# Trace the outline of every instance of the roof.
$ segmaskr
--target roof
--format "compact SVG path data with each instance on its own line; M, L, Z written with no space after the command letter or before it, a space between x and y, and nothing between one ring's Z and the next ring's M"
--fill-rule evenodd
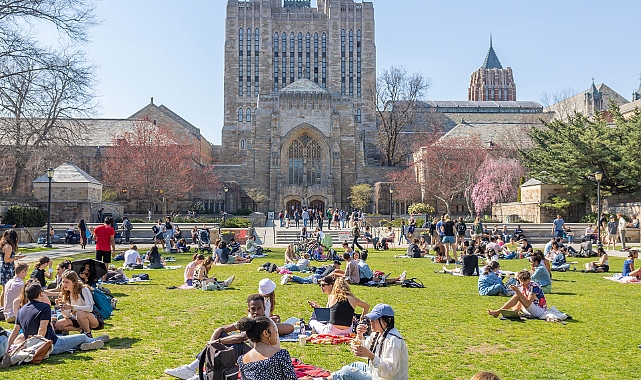
M483 64L481 68L486 69L503 69L503 68L493 48L492 43L492 39L490 35L490 46L488 52L486 56Z
M101 183L78 167L71 163L66 163L59 166L54 169L54 175L52 179L52 183L90 183L99 185L103 185ZM32 182L37 183L48 183L49 181L47 174L45 173Z
M508 111L518 112L521 110L534 110L541 113L543 109L542 105L537 102L531 101L423 101L418 104L425 107L437 108L441 112L485 112L489 111L498 112L510 112Z
M629 113L632 113L637 108L641 109L641 98L640 100L636 100L632 102L624 104L620 106L620 112L625 115Z
M508 122L504 123L482 122L478 122L470 123L462 121L438 140L444 142L449 139L455 138L458 139L466 139L474 136L478 138L484 146L491 148L496 145L502 145L520 148L528 148L532 143L527 133L532 127L532 123L514 123Z
M280 90L280 93L331 93L326 89L325 89L316 83L306 78L300 78Z
M519 186L522 187L527 187L532 186L541 185L544 183L538 179L532 178L530 179L521 185Z

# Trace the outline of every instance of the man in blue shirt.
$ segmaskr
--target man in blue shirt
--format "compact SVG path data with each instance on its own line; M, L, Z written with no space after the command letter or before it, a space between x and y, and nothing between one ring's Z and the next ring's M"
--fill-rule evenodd
M565 230L564 225L564 221L559 214L557 217L553 222L553 233L555 237L560 238L558 237L563 238L564 232Z

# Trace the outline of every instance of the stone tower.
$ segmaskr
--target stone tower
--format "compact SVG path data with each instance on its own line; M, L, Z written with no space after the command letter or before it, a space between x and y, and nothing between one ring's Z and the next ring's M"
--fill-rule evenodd
M516 101L516 87L513 76L512 69L508 67L504 69L501 64L492 46L492 38L490 35L490 47L483 64L480 68L471 75L470 86L468 90L468 100L473 101Z
M637 90L633 92L632 99L633 102L639 100L641 100L641 73L639 79L640 80L640 84L638 89Z

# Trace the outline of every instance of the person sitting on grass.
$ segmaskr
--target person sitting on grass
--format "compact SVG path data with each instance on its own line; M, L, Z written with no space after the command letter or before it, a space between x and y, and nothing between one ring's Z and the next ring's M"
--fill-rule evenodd
M25 279L29 267L27 263L18 263L15 267L15 276L5 284L5 289L3 302L4 306L3 312L5 321L9 323L14 323L16 318L17 311L21 305L20 298L21 292L25 285Z
M191 247L187 246L186 240L184 238L180 238L176 244L176 248L178 251L178 253L182 253L189 252Z
M140 255L137 250L138 249L136 245L132 244L131 246L130 244L130 249L124 252L124 262L123 267L133 267L137 265L142 265L142 261L143 261Z
M545 294L551 293L551 289L552 285L550 274L543 264L541 262L541 255L534 255L530 257L531 265L531 280L537 283L541 288Z
M499 273L500 264L495 260L488 265L484 267L482 272L479 276L478 281L478 291L481 296L495 296L499 295L506 296L510 296L515 294L505 286L502 281L502 278Z
M369 337L363 340L364 335L368 328L367 324L360 323L357 328L357 339L352 346L352 351L355 356L367 359L367 363L360 361L347 365L325 378L302 377L300 380L409 380L409 356L406 342L395 326L395 313L391 306L386 304L378 304L365 317L370 321L372 333Z
M219 284L219 283L216 278L210 277L208 275L210 270L214 263L214 259L209 255L201 264L197 266L194 272L193 286L196 288L206 289L208 283ZM229 287L235 278L233 274L232 276L225 280L220 285L226 288Z
M419 241L418 246L420 250L421 254L421 257L424 257L429 254L429 246L427 241L426 240L424 235L421 235Z
M470 249L465 249L466 254L462 258L462 267L451 270L448 270L444 264L443 268L444 273L458 274L462 274L464 276L479 276L479 271L478 256Z
M93 296L90 287L81 283L77 274L73 271L66 271L63 275L63 282L61 294L56 302L64 318L56 322L56 330L65 331L79 331L92 338L92 329L99 328L101 322L98 320L94 306Z
M561 249L562 250L558 250L551 264L551 268L549 268L553 271L558 271L563 272L567 271L570 267L570 264L566 262L566 258L565 251Z
M187 286L193 286L194 275L195 273L195 269L202 264L205 259L204 255L202 254L195 253L192 258L192 260L186 267L184 273L184 281Z
M622 277L631 276L635 277L641 280L641 268L635 270L634 265L634 261L638 256L638 251L632 249L629 253L627 258L624 262L622 273Z
M289 244L286 249L285 254L285 264L295 263L299 260L299 256L295 253L295 250L293 244Z
M274 313L275 305L276 305L275 296L276 284L271 280L266 278L259 281L258 294L264 297L265 310L265 314L274 321L278 323L280 322L280 316Z
M586 269L580 272L594 272L598 273L609 272L609 260L608 255L602 247L598 247L598 252L599 260L586 263L585 266Z
M246 241L245 252L252 254L256 253L258 246L256 242L256 237L255 235L251 235Z
M250 351L252 347L246 343L247 339L246 333L242 332L238 334L228 335L232 332L238 331L238 327L236 323L224 326L215 329L209 341L216 341L234 349L236 358ZM164 373L181 379L198 380L198 365L200 356L204 354L204 350L200 352L195 360L189 364L180 366L172 369L166 369ZM265 309L264 298L259 294L252 294L247 299L248 312L250 316L254 318L266 315ZM278 335L286 335L291 334L294 330L294 326L290 324L271 322L275 324Z
M20 309L17 315L15 325L8 341L8 347L11 347L21 331L24 339L34 335L39 335L52 341L53 345L52 355L64 353L77 348L81 350L92 350L102 348L110 338L106 335L94 338L86 334L78 334L63 336L56 335L51 324L51 306L43 301L46 297L39 283L34 281L25 286L25 294L29 301ZM5 359L10 358L6 354Z
M413 258L420 258L424 255L419 246L419 239L415 238L414 238L408 246L406 253L406 256Z
M278 332L270 319L264 316L260 316L255 318L243 318L236 323L240 331L245 332L246 336L253 344L253 348L248 352L237 359L240 375L243 380L259 380L270 379L297 380L291 358L287 350L280 347Z
M540 318L547 310L547 305L545 296L543 291L539 285L531 280L530 272L523 270L518 273L516 278L520 285L510 285L510 289L515 292L514 296L509 300L499 309L494 310L488 309L487 311L490 316L497 317L501 314L501 309L512 309L520 312L533 318Z
M317 334L347 335L351 333L355 307L361 307L363 311L361 318L369 311L369 304L357 298L353 295L345 277L339 277L335 279L330 276L322 278L319 284L322 292L328 296L327 306L330 310L330 319L329 323L323 323L315 319L310 320L309 325ZM322 307L315 301L308 301L309 305L314 308Z
M240 256L235 256L232 254L227 246L227 243L222 239L218 244L215 253L215 264L219 265L228 264L232 264L249 263L254 259L250 258L247 259Z
M311 257L308 253L304 253L302 258L299 259L296 264L292 263L286 264L282 267L277 267L277 271L283 271L287 270L293 272L302 272L311 269L310 262L310 257Z
M149 262L149 268L152 269L160 269L164 268L165 264L164 258L161 255L157 246L155 244L147 253L147 259Z
M371 281L374 281L380 283L384 277L386 284L401 284L405 280L407 276L407 272L405 270L399 277L393 278L388 277L390 276L378 276L374 274L374 273L366 262L368 255L368 251L365 249L360 252L355 250L354 256L354 260L357 264L359 268L360 284L362 285L366 284Z
M53 279L53 264L52 260L48 257L44 255L39 258L39 259L32 272L30 277L38 280L42 288L46 288L46 279Z
M236 242L235 238L231 236L228 246L231 254L234 255L242 253L243 251L241 247L240 243Z

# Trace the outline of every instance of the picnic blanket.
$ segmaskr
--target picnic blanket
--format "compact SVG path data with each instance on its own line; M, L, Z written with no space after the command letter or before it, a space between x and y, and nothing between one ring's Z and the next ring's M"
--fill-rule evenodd
M615 275L607 277L608 276L602 278L617 282L623 284L640 284L641 280L640 280L633 276L621 276L621 274L615 274Z
M299 340L299 331L296 331L296 328L292 333L285 335L280 335L280 338L279 336L281 342L298 342ZM308 338L312 335L310 331L306 331L306 335Z
M154 270L174 270L179 269L183 267L182 265L179 265L175 266L165 266L162 268L156 268L154 269L146 267L144 268L138 269L134 269L126 267L122 268L125 270L140 271L145 270L143 271Z
M323 369L315 366L306 364L296 358L291 358L294 369L297 378L301 378L306 376L310 376L314 378L323 377L328 377L331 375L329 371Z
M308 342L318 344L329 344L336 345L346 343L350 343L355 338L355 334L342 335L320 334L312 334L308 341Z

